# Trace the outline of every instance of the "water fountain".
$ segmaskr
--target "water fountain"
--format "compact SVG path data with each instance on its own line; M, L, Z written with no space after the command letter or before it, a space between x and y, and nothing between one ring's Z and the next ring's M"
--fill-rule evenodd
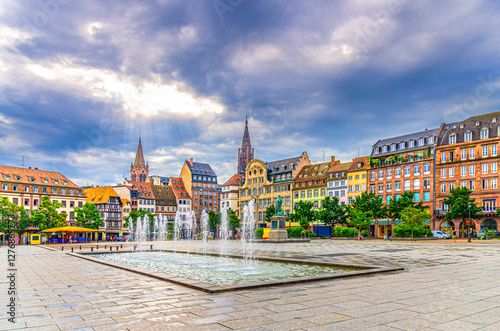
M174 254L177 250L177 242L179 238L180 240L181 234L182 216L180 212L178 211L177 211L175 216L174 223L174 231L173 235L174 239Z
M138 243L136 248L140 251L143 251L142 243L146 242L150 240L150 221L148 216L147 215L143 217L138 217L137 220L135 228L135 239Z
M191 244L191 240L195 239L194 234L194 230L196 222L196 216L194 211L190 211L187 216L187 228L186 239L188 239L187 254L188 258L189 257Z
M229 235L229 224L228 220L227 207L224 206L221 211L221 219L220 234L219 239L220 237L220 256L222 257L226 257L227 255L227 243Z
M208 243L209 231L209 227L208 220L209 222L209 217L206 211L204 210L203 209L200 219L203 243L203 255L206 255L207 251Z
M255 238L255 230L256 224L254 214L254 206L255 200L253 199L247 204L249 205L243 207L242 231L242 243L243 255L244 259L251 262L253 258L253 242Z

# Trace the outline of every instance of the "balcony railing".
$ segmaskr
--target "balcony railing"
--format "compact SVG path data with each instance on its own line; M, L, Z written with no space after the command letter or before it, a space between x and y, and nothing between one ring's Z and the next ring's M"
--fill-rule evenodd
M435 209L434 211L434 215L446 215L448 211L449 210L441 209Z
M488 207L483 207L483 210L481 211L486 212L493 212L497 210L497 208L492 206Z

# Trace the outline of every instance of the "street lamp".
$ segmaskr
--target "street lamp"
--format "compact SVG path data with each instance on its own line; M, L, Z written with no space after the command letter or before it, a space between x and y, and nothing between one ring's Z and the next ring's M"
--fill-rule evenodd
M470 221L471 223L470 216L470 212L472 205L469 201L468 207L469 217L468 224L468 228L467 232L468 240L469 244L471 242L470 227Z

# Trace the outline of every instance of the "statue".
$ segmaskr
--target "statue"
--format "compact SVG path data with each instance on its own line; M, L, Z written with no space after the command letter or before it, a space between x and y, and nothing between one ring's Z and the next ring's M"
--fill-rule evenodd
M275 216L283 216L282 204L283 202L281 196L279 195L276 201L276 212Z

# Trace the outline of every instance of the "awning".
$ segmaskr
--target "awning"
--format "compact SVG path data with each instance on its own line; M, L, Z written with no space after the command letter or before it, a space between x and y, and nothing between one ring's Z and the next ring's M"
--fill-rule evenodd
M65 227L61 227L43 230L42 232L46 233L57 232L95 232L95 230L94 229L79 227L71 226L67 226Z

